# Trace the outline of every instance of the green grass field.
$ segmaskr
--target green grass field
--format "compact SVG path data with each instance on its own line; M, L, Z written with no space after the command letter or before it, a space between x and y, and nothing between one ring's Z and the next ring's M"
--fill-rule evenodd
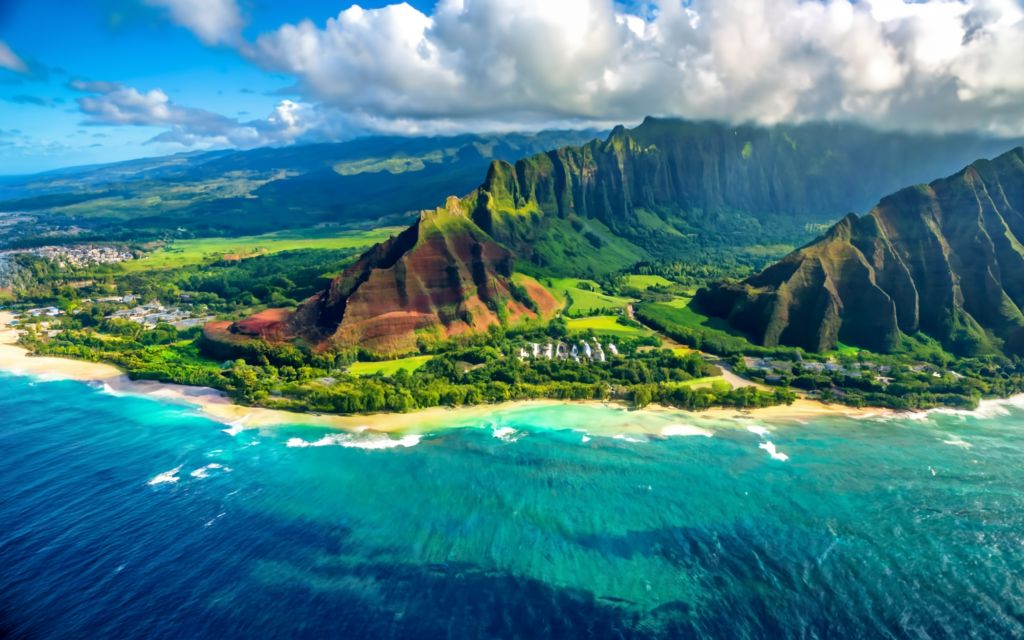
M571 304L567 311L569 315L599 314L611 311L621 311L633 301L628 298L613 296L602 293L599 284L590 280L571 278L546 278L541 281L563 302L571 299Z
M735 330L724 319L708 317L690 308L691 297L677 296L671 300L661 304L678 310L672 317L673 322L682 326L694 329L708 330L746 339L745 335Z
M376 362L355 362L349 367L348 372L353 375L362 376L379 374L387 376L393 375L402 369L412 372L418 369L427 363L433 356L416 356L392 360Z
M723 376L709 376L681 382L675 382L671 384L675 386L695 388L709 386L711 386L717 382L728 383Z
M662 287L671 286L673 283L669 280L661 276L655 275L635 275L626 275L624 278L626 286L641 290L646 290L654 286Z
M574 318L567 320L567 327L570 332L582 332L590 330L597 334L624 337L631 337L647 335L651 333L648 329L641 327L634 327L622 325L616 321L619 316L609 315L602 316L592 316L580 318Z
M170 269L217 260L227 255L247 256L268 254L300 249L339 249L367 247L387 239L401 231L399 227L386 227L372 230L346 231L323 229L292 230L261 235L232 238L219 237L178 240L140 259L122 263L127 272Z

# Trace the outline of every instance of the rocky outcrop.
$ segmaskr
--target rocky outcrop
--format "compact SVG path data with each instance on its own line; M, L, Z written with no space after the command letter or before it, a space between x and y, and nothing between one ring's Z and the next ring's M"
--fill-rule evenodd
M304 302L289 320L290 332L321 348L362 347L378 353L393 354L415 350L420 340L435 340L486 329L493 325L554 315L559 305L543 287L515 283L513 276L514 259L510 251L492 239L467 216L458 200L452 197L445 208L423 213L419 221L397 236L371 249L319 294Z
M953 176L924 185L907 188L881 200L869 214L860 217L850 214L821 237L758 274L739 283L721 283L700 292L695 301L707 313L722 317L763 345L787 344L815 351L831 350L839 341L885 352L898 349L903 334L924 333L940 341L949 350L962 356L1001 350L1024 356L1024 148L1017 148L990 161L978 161Z

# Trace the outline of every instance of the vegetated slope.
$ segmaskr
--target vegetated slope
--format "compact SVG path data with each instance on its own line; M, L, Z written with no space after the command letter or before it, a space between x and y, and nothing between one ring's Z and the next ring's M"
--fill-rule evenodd
M649 118L632 131L618 126L607 139L538 154L514 163L493 161L483 184L469 196L473 219L496 239L507 245L539 272L586 275L613 271L645 257L673 258L717 247L792 241L807 237L807 225L831 223L847 210L869 207L878 197L901 186L954 170L981 155L990 155L1011 145L970 136L939 136L884 133L853 125L819 124L766 127Z
M333 225L374 226L384 221L407 223L410 213L434 206L452 194L465 193L476 187L492 159L514 159L559 146L592 140L595 130L582 131L550 131L533 134L464 135L448 137L368 137L341 143L310 144L289 147L194 153L59 170L36 175L0 177L0 211L24 211L36 218L37 237L48 232L47 243L72 227L79 237L131 240L169 233L195 236L251 234L328 223ZM24 241L33 236L26 230Z
M992 160L978 161L950 177L899 191L881 200L869 214L859 217L851 214L832 227L825 235L754 276L738 283L722 283L700 292L696 301L707 313L727 318L730 323L764 345L788 344L816 351L833 349L839 341L885 352L896 350L904 334L924 333L940 341L946 349L963 356L1000 350L1017 355L1024 354L1024 187L1024 148L1019 147Z
M529 281L522 285L513 283L514 256L471 221L456 198L451 198L445 208L422 213L418 222L399 235L374 247L331 283L327 289L303 303L287 322L289 335L298 336L322 349L360 347L379 353L400 353L415 350L421 341L433 341L473 331L483 331L493 325L552 316L560 306L544 288Z

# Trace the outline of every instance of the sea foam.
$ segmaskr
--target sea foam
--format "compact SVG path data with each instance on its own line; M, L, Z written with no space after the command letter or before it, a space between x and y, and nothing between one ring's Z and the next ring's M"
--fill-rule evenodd
M713 431L692 425L682 424L673 424L665 427L660 432L662 436L671 437L691 437L695 436L708 437L713 437Z
M648 441L645 439L639 438L625 434L617 434L613 436L612 435L613 439L633 443L645 443Z
M767 436L770 432L766 427L759 425L750 425L746 427L748 431L759 436L763 437Z
M401 447L413 447L420 443L422 436L417 434L406 435L396 439L388 436L366 437L357 438L350 434L329 434L315 441L309 441L298 438L290 438L286 443L286 447L295 448L337 446L370 450L377 450Z
M965 449L970 449L972 445L958 437L951 437L953 438L941 441L945 444L958 447Z
M160 473L149 480L147 484L151 486L162 484L171 484L176 483L181 479L177 474L182 470L182 464L170 470Z
M512 427L499 427L495 426L492 430L492 436L497 439L501 440L508 443L513 443L525 436L526 434L517 430Z
M244 418L228 423L228 428L221 430L226 434L233 437L241 433L245 430L244 424L246 419Z
M770 441L760 443L759 448L768 452L769 455L772 459L785 462L789 460L789 456L786 454L777 450L776 445Z
M197 468L190 473L191 477L199 479L206 478L209 476L209 472L213 470L222 470L225 472L231 472L230 468L218 463L212 463L203 467Z

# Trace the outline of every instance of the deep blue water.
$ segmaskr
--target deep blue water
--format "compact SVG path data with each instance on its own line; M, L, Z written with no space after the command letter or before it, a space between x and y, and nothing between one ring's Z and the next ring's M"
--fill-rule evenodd
M1024 410L993 405L976 415L951 414L883 421L820 420L811 424L759 425L749 421L700 423L713 437L619 438L585 436L574 428L642 418L592 407L510 411L492 415L487 424L439 432L387 449L356 448L379 441L301 427L232 434L188 408L111 395L85 385L0 376L0 636L35 638L242 638L283 637L454 638L841 637L1024 638Z

